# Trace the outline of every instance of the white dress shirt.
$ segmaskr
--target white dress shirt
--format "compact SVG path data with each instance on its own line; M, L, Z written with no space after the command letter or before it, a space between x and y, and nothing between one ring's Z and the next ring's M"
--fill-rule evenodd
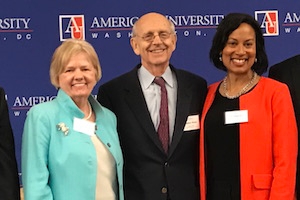
M159 112L160 108L161 94L160 86L159 86L153 82L155 78L145 67L141 66L138 71L138 76L141 86L146 102L152 121L156 130L158 129L160 118ZM176 112L177 92L177 81L175 73L171 71L169 65L166 70L162 76L166 82L166 86L168 97L169 124L170 142L171 144L174 128Z

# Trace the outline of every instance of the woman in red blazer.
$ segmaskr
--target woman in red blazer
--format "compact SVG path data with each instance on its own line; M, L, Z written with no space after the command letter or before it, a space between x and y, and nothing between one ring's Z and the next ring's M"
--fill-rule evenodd
M213 84L209 88L201 119L200 152L200 180L201 200L293 200L295 192L295 180L297 153L297 130L293 107L288 87L284 84L271 79L260 76L267 70L268 62L264 45L264 39L259 25L254 18L247 14L231 13L226 16L220 24L214 37L212 47L210 51L210 58L216 67L227 72L223 80Z

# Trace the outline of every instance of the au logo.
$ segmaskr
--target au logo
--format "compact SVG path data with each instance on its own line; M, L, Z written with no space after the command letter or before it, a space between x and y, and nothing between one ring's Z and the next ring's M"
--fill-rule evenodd
M278 15L278 11L276 10L273 10L269 11L255 11L255 18L260 24L261 29L262 29L264 37L265 36L278 36L279 34L279 30Z
M63 41L70 38L76 39L80 39L85 40L85 32L84 19L84 15L60 15L59 18L59 23L60 37L60 41Z

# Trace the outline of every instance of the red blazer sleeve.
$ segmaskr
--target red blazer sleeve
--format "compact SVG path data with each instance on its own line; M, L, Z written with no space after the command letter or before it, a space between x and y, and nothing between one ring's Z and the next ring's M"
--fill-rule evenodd
M294 199L295 184L296 166L297 154L298 150L297 137L297 129L293 106L289 91L287 87L278 88L278 92L274 94L272 107L273 115L273 152L274 162L273 181L271 190L270 199L279 199L277 200L286 199Z

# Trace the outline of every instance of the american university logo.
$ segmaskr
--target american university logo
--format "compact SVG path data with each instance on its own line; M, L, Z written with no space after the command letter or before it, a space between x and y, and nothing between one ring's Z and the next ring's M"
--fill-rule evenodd
M85 40L85 32L84 19L84 15L60 15L59 18L59 23L60 37L60 41L64 41L67 39L71 38L76 39L80 39Z
M16 96L14 100L13 105L11 109L13 112L15 117L20 117L21 113L21 111L25 111L25 113L33 106L41 103L51 101L57 97L53 95L48 95L46 96L27 96L29 97L23 96ZM6 94L6 99L8 99L8 98Z
M279 28L278 15L278 11L276 10L271 10L269 11L255 11L255 18L258 22L259 23L262 30L264 36L278 36L279 34Z

